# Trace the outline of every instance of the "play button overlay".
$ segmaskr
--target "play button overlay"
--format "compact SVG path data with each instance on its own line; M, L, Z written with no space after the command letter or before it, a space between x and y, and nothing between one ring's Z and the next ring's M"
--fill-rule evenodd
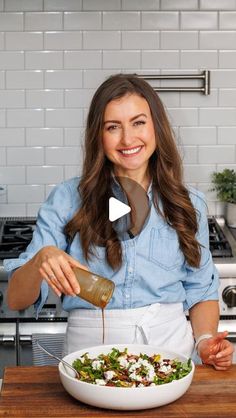
M113 197L109 198L109 219L112 223L113 222L127 214L131 211L131 207L117 199Z

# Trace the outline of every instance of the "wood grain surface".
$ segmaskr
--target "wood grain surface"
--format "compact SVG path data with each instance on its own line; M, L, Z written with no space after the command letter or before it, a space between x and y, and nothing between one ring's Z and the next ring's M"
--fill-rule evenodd
M222 372L216 371L212 368L207 366L197 366L192 384L187 392L179 399L173 403L155 409L136 411L115 411L96 408L84 404L76 400L67 393L60 382L58 370L56 366L32 367L9 367L5 368L4 380L0 400L0 417L20 418L49 417L55 418L60 417L68 418L72 417L81 418L121 417L144 418L156 417L173 418L199 418L203 417L214 418L225 418L227 417L236 418L236 365L233 365L228 371Z

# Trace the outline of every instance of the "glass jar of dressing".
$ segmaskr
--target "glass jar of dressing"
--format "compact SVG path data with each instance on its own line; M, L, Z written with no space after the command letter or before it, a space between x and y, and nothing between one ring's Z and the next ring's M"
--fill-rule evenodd
M101 308L105 308L112 296L114 291L115 286L114 282L106 278L100 276L93 273L77 267L72 269L73 270L78 281L80 288L80 292L78 296L96 306Z

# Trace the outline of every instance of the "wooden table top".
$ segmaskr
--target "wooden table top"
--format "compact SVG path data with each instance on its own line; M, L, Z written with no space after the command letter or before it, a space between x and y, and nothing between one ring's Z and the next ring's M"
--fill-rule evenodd
M20 418L49 417L57 418L58 417L71 418L75 417L92 418L125 417L142 418L158 417L173 418L199 418L203 417L214 418L225 418L227 417L236 418L236 365L233 365L228 371L215 371L211 366L197 366L192 384L186 393L179 399L171 404L153 409L137 411L120 411L100 409L86 405L76 400L67 393L60 382L58 370L56 366L30 367L6 367L4 376L2 392L0 398L0 417Z

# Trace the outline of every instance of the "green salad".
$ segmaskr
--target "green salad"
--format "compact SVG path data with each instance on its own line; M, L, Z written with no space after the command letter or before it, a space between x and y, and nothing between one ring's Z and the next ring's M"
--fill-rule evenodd
M73 362L73 366L77 371L79 375L79 380L89 383L98 385L114 387L141 387L154 386L163 384L178 380L190 373L191 369L191 359L184 363L176 359L170 359L162 358L160 354L154 354L150 356L140 353L139 355L128 353L127 347L123 352L113 348L108 354L101 354L94 358L90 358L87 352Z

